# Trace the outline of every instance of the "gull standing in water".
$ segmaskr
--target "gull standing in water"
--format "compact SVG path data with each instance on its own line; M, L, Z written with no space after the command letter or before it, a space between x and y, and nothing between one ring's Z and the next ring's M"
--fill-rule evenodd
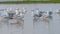
M33 22L39 20L42 15L42 12L37 9L34 11L33 9L32 14L33 18Z
M25 8L22 9L22 10L18 8L16 8L15 12L16 12L15 16L14 16L17 22L16 24L20 24L18 23L22 24L24 21L24 16L26 12Z
M8 18L8 13L6 8L3 9L0 9L2 12L0 18L0 22L4 23L7 22L8 22L7 16Z
M42 19L43 17L43 21L46 25L47 31L48 29L48 34L50 34L50 23L52 19L52 14L53 14L52 10L47 11L45 14L44 12Z
M35 21L37 21L38 16L38 11L36 11L37 13L35 13L34 9L32 12L33 19L33 23Z

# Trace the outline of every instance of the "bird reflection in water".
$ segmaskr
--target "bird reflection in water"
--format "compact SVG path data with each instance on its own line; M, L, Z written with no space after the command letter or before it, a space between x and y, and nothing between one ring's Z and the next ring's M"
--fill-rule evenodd
M43 30L42 26L43 27L47 29L46 31L49 33L47 34L50 34L50 23L52 22L53 18L52 14L54 13L51 11L43 11L35 10L37 11L32 11L33 20L33 24L34 30L35 32L36 27L39 32L40 28L39 30L40 26ZM35 14L35 12L36 12L36 13Z

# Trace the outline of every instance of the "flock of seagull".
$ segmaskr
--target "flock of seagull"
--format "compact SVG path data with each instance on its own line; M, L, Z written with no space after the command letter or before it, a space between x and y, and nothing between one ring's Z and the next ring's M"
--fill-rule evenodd
M0 16L0 21L4 20L5 19L12 20L14 23L19 24L20 22L24 22L24 15L26 14L27 10L25 8L21 9L17 8L7 8L3 9L0 9L0 11L4 11L3 12ZM33 21L36 20L36 22L39 18L40 19L44 21L50 17L52 16L53 12L51 11L42 11L36 10L34 11L33 9L32 13ZM60 14L60 11L58 11L57 14Z
M32 11L33 21L34 23L38 21L38 20L46 22L44 21L48 21L49 18L50 20L53 16L54 12L52 10L48 11L41 11L38 9L37 8L34 12L34 10ZM60 10L58 10L54 13L56 14L60 14Z
M5 19L6 20L7 19L10 23L15 24L13 23L18 24L24 23L24 19L23 21L24 17L24 16L27 11L26 12L25 8L21 9L21 10L18 8L4 8L6 9L1 9L0 11L3 11L0 17L0 22L4 20Z

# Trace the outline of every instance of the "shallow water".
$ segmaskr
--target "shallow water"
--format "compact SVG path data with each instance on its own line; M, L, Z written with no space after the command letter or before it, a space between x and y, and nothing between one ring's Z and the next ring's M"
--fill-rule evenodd
M12 7L12 8L23 8L23 7L27 9L28 12L27 12L27 14L25 15L25 17L24 17L24 29L22 28L22 26L19 25L16 25L16 24L10 24L8 23L8 20L5 20L4 18L2 22L0 21L1 24L0 24L0 34L60 34L60 15L55 14L54 12L55 12L55 10L60 9L60 4L17 4L17 5L16 4L0 4L0 10L1 8L11 8ZM52 18L46 20L46 21L41 21L41 20L39 20L36 22L33 23L33 19L31 15L31 10L35 9L35 8L40 8L40 10L45 10L46 11L46 10L53 10L53 12L54 13L53 15ZM52 8L52 9L49 9ZM4 20L5 20L5 21ZM22 29L23 29L23 30Z

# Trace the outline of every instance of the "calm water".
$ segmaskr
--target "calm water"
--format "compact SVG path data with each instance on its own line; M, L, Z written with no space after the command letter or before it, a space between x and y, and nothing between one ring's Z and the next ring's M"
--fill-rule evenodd
M22 34L23 30L23 25L19 24L13 24L15 23L14 20L10 19L11 20L6 19L2 19L0 22L0 33L2 34L6 33L4 34ZM1 19L1 18L0 17L0 19Z
M9 4L11 5L7 4L6 5L4 4L0 4L0 9L3 8L11 8L9 7L16 8L24 8L22 7L26 8L28 12L26 14L24 18L24 28L23 30L22 26L13 24L14 25L8 23L12 21L7 22L9 21L5 19L2 20L4 21L0 21L1 25L0 23L0 34L60 34L60 15L56 14L55 15L55 10L60 9L60 4L16 4L18 5L14 4ZM31 15L31 10L35 9L36 8L40 8L40 10L45 10L46 11L47 10L52 10L53 12L52 18L48 19L45 21L38 20L37 22L33 23L33 19ZM0 13L1 15L2 10ZM50 8L51 8L52 9L50 9ZM0 17L0 19L1 19L1 18Z

